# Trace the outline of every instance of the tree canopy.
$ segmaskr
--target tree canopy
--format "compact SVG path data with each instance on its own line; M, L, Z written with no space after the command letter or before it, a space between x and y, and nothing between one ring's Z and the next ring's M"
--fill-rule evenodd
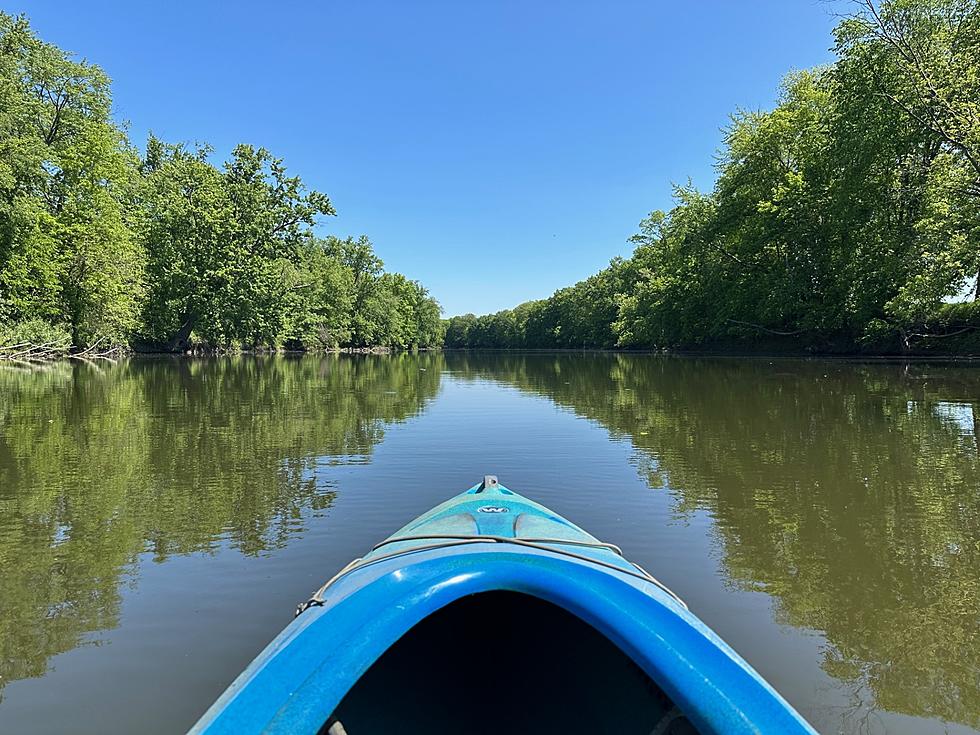
M420 284L385 271L368 238L319 237L314 230L319 218L336 213L327 195L307 189L300 177L288 174L284 162L266 149L245 144L237 146L223 165L215 165L210 147L168 144L151 135L142 153L132 145L113 117L109 79L101 69L37 38L26 19L0 12L0 332L16 343L39 332L38 319L78 348L98 342L176 350L192 346L314 349L347 346L419 347L441 344L440 307Z

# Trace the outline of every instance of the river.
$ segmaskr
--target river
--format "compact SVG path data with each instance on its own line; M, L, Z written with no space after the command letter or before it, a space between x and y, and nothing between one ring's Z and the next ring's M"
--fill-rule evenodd
M135 358L114 364L59 363L34 372L0 368L0 733L171 733L185 730L261 648L291 619L294 606L343 565L412 518L489 474L614 544L669 585L823 733L977 733L980 722L980 367L950 364L665 357L652 355L449 353L386 356Z

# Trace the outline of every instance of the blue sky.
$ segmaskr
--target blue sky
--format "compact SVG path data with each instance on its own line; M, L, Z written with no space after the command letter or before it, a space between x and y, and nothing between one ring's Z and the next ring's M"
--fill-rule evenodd
M238 141L264 146L285 159L290 170L330 196L340 216L323 221L323 233L369 235L388 268L424 282L449 315L466 312L485 313L548 295L597 271L612 257L631 253L627 238L649 210L670 207L672 182L711 187L722 128L735 108L771 107L785 72L830 61L835 5L821 0L748 0L565 2L452 1L178 2L3 0L7 12L26 12L43 38L101 65L112 76L116 114L141 146L149 130L168 141L209 142L223 159Z

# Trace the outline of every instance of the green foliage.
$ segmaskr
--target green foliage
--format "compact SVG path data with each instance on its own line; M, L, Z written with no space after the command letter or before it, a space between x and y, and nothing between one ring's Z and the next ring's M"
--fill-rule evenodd
M74 342L81 344L103 336L119 342L135 327L142 293L142 255L133 236L131 221L136 175L133 156L123 135L111 121L109 80L97 66L75 61L57 47L38 40L24 19L0 13L0 320L17 320L38 316L69 325Z
M207 162L208 149L188 152L180 146L167 146L151 137L142 169L147 183L145 237L151 286L146 308L147 336L180 347L195 333L210 344L274 345L285 328L283 303L299 284L290 285L289 273L300 264L303 248L312 238L311 228L318 214L334 214L328 199L317 192L306 193L300 179L287 176L282 162L264 150L239 145L221 172Z
M0 12L0 326L37 318L68 327L74 346L131 342L163 349L184 349L190 346L319 349L348 345L410 347L438 345L442 339L439 306L418 283L384 272L367 238L317 240L312 231L320 216L335 214L329 199L320 192L308 191L299 177L288 175L283 162L264 149L240 144L220 169L211 163L211 148L168 145L151 135L140 158L111 119L109 80L101 70L37 39L25 19Z
M66 350L71 342L71 334L65 327L51 323L43 319L37 317L20 321L0 325L0 347L10 347L16 345L64 345Z
M447 345L477 347L701 347L782 343L794 349L934 350L946 302L968 292L976 297L980 270L980 8L975 0L859 0L856 14L843 20L836 30L838 60L831 66L787 75L777 106L772 111L739 111L727 129L714 191L703 194L689 185L675 188L675 206L641 222L633 256L528 308L533 318L519 322L510 310L489 316L453 318L447 325Z
M283 333L285 346L295 349L331 349L351 342L354 295L353 287L354 276L351 270L332 254L330 245L317 239L301 245L298 262L287 269L285 286L287 294Z
M322 243L323 251L344 269L350 308L348 344L358 347L381 346L399 348L411 348L441 346L443 337L440 306L418 282L412 281L399 274L386 273L369 240L362 236L358 238L328 238Z
M311 231L317 216L335 213L327 198L317 192L306 192L299 178L287 177L283 163L264 150L240 145L222 171L208 163L209 149L190 152L179 146L169 146L151 138L142 168L147 183L145 233L151 286L145 314L148 339L184 349L193 337L209 345L284 346L294 349L327 349L346 345L404 347L440 345L439 306L419 284L386 272L367 237L317 239Z

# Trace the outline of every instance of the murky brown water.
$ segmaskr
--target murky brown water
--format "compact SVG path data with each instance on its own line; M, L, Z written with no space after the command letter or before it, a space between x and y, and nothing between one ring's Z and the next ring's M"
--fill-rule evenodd
M676 359L637 355L519 355L446 353L387 357L134 359L115 366L55 365L43 372L0 371L0 733L166 733L184 731L238 672L291 617L293 606L339 567L405 522L488 473L610 541L666 582L825 733L959 733L980 731L980 366L739 359Z

